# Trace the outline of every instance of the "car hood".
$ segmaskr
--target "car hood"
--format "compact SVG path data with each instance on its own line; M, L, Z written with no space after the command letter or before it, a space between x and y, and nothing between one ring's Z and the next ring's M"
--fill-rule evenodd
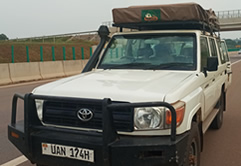
M97 99L109 98L114 101L142 102L159 101L165 101L165 96L170 92L177 89L184 84L186 79L190 78L193 74L189 72L162 71L146 70L95 70L90 72L89 72L59 80L54 82L43 85L33 90L33 94L41 95L82 98Z

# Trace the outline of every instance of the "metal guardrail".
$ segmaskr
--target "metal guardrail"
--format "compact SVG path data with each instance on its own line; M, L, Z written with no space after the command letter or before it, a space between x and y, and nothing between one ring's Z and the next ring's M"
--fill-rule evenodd
M219 11L215 12L218 18L221 19L236 18L241 18L241 10L229 10L225 11Z
M86 31L84 32L69 33L63 34L54 35L42 36L31 37L25 38L21 38L11 39L8 41L18 41L31 40L29 41L35 40L39 40L39 39L44 41L46 39L53 39L55 41L56 38L63 37L68 37L75 36L86 35L97 34L97 31Z
M101 23L103 24L101 25L104 25L108 27L112 27L113 23L112 21L106 21Z

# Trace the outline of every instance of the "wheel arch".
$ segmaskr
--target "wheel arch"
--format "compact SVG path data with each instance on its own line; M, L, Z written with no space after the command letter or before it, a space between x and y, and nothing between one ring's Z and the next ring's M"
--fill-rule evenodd
M195 122L198 124L198 128L200 137L201 148L201 152L203 149L203 134L202 130L203 132L202 127L202 110L201 103L199 103L189 114L188 121L186 125L187 128L186 129L190 131L192 126L192 123Z
M200 136L201 150L202 152L203 150L203 139L202 124L202 119L201 115L202 117L201 109L200 107L194 115L192 119L192 122L196 122L198 125L199 132Z

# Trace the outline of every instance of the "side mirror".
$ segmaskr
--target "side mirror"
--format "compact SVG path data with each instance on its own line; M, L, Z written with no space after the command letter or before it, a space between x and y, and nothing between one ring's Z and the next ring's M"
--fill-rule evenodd
M207 60L207 67L204 67L204 71L203 72L205 76L206 78L207 76L207 71L212 72L213 71L217 71L218 69L218 57L208 57Z
M207 60L207 66L206 70L211 72L212 71L217 71L218 69L218 57L208 57Z

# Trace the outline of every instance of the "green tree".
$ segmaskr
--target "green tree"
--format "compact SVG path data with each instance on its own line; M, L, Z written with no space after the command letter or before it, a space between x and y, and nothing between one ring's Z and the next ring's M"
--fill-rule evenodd
M241 45L241 41L240 39L237 43L237 45Z
M235 48L236 44L235 40L229 39L225 39L228 49L235 49L236 47Z
M8 37L4 34L0 34L0 40L8 40Z

